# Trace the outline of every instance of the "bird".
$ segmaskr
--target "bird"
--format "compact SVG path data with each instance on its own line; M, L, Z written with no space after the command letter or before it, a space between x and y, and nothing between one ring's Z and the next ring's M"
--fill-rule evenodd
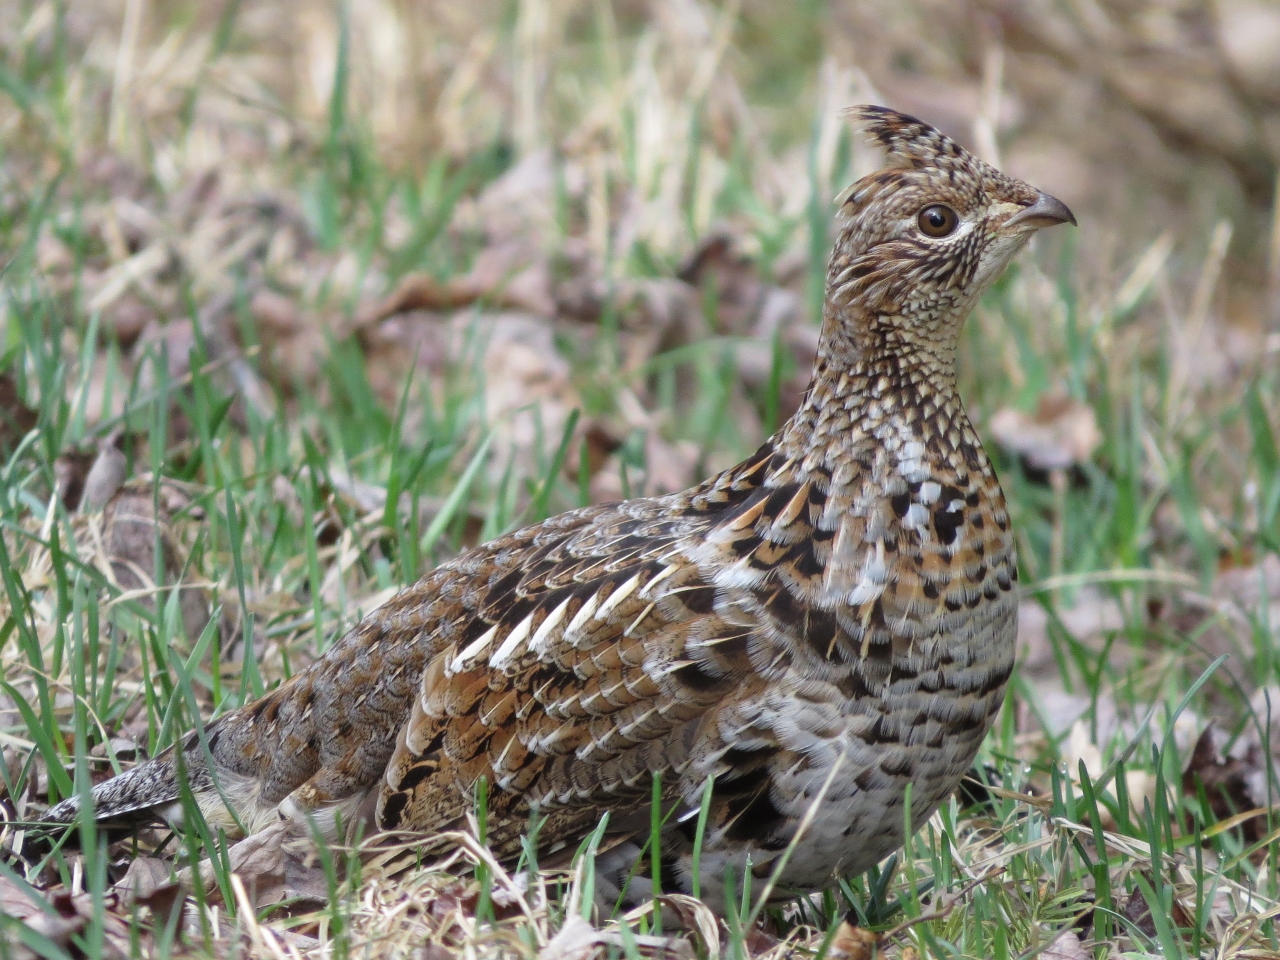
M827 274L820 339L810 385L797 411L746 460L681 493L586 506L510 532L448 560L365 617L320 657L277 688L183 737L174 747L92 788L93 817L105 824L160 818L181 825L183 781L207 821L231 834L258 832L283 819L334 837L354 824L428 837L465 827L482 781L487 791L487 841L499 857L515 858L532 821L542 848L577 844L608 814L610 832L644 841L655 795L668 811L659 856L663 887L722 903L736 877L772 877L779 890L813 891L872 867L904 844L906 823L921 824L959 786L1002 704L1015 657L1018 570L1010 513L994 470L957 394L957 339L977 300L1038 229L1077 221L1063 202L996 169L926 122L879 105L847 111L885 158L884 167L859 180L843 196ZM73 795L46 812L49 824L76 822L81 798Z

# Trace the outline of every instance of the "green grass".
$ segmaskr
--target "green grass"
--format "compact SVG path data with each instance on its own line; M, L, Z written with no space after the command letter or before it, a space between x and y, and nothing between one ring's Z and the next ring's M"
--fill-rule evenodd
M545 118L555 164L554 231L540 238L555 277L592 272L606 299L596 322L560 325L557 345L578 402L554 430L541 407L528 414L533 440L513 446L487 404L483 337L473 332L442 366L387 361L349 320L406 274L463 278L492 239L465 217L477 196L521 159L506 135L453 155L426 136L414 162L398 161L356 102L362 55L349 20L339 20L330 90L318 115L278 92L249 109L227 91L225 75L270 46L236 4L208 24L180 5L159 4L151 44L172 24L210 40L199 76L174 88L176 105L110 148L141 171L140 207L170 221L180 238L230 215L213 204L178 218L173 212L198 171L175 161L213 134L232 139L220 109L255 131L280 117L291 132L246 160L227 148L224 175L236 197L263 181L299 214L309 249L216 258L184 255L128 289L171 325L194 321L189 362L127 342L112 307L92 308L105 271L139 252L121 244L121 187L93 179L89 159L113 141L97 103L111 80L57 6L43 25L4 41L0 309L0 369L37 417L33 429L0 434L0 707L5 813L0 885L85 892L72 933L47 934L0 911L0 956L19 940L38 956L225 954L229 940L254 950L292 930L341 956L384 956L388 943L436 941L533 956L575 913L604 931L600 955L641 955L641 938L673 933L656 912L610 918L597 911L595 859L604 829L585 839L572 865L540 870L532 843L510 876L475 844L460 847L460 879L427 870L392 880L349 850L318 847L324 905L252 907L231 865L228 841L183 797L187 828L113 843L82 822L78 842L38 855L20 824L124 765L122 734L151 755L204 720L259 695L324 651L373 604L470 544L590 500L593 471L578 425L609 427L622 489L637 495L653 485L645 435L694 444L698 474L749 452L777 417L793 360L778 337L764 386L745 386L738 362L747 331L726 329L714 284L692 291L704 333L631 362L626 355L644 318L633 291L670 278L713 223L726 225L764 283L782 273L812 322L833 227L831 198L854 177L852 136L823 136L833 118L812 114L811 60L785 81L769 79L821 36L817 3L787 30L759 8L747 10L734 61L759 116L799 103L757 139L744 124L725 133L709 99L672 125L690 143L656 158L644 125L648 91L627 80L646 42L669 43L655 22L598 15L573 22ZM1182 781L1194 736L1209 719L1244 739L1253 690L1278 682L1273 615L1262 601L1235 620L1222 613L1175 617L1215 590L1222 571L1250 569L1280 551L1280 374L1270 361L1195 382L1169 328L1178 329L1213 246L1208 231L1175 240L1181 270L1124 283L1156 237L1138 235L1108 264L1070 237L1049 237L987 296L962 343L962 389L980 428L1002 407L1028 411L1055 389L1095 411L1100 445L1066 474L1046 477L989 442L1013 508L1026 599L1048 612L1048 665L1020 674L979 760L992 789L949 801L882 867L785 908L764 904L759 881L739 877L721 930L723 956L751 956L753 927L823 956L848 922L886 933L891 955L1029 958L1070 927L1093 955L1256 956L1278 947L1280 825L1269 811L1241 823ZM108 516L71 509L56 495L58 473L119 428L130 494L155 514L129 572L103 561ZM153 903L129 905L107 893L136 854L162 857L177 871L205 862L209 882L189 888L187 916ZM262 286L287 293L314 334L315 364L281 362L279 338L255 319L252 294ZM627 189L641 209L662 213L661 176L680 170L675 231L618 229ZM1101 765L1084 758L1070 731L1048 735L1043 693L1054 686L1087 702L1079 727ZM1072 609L1111 600L1122 624L1097 636L1072 633ZM606 103L611 126L586 148L574 139L575 110ZM800 204L768 192L773 166L805 172ZM599 196L573 187L585 154L603 172ZM208 625L189 630L182 597L201 589ZM202 322L216 288L230 295L226 324ZM509 46L520 24L495 20L476 27ZM664 816L657 785L648 851L657 850ZM219 253L252 228L284 233L264 217L229 233ZM478 924L429 911L445 895ZM629 420L624 394L640 398L649 420ZM573 247L605 239L585 266ZM487 797L479 794L475 826L483 842Z

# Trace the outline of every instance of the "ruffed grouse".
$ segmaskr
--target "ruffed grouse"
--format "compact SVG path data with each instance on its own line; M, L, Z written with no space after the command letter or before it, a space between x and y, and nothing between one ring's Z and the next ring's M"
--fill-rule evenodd
M463 825L480 777L489 782L489 840L499 855L512 856L535 810L543 844L578 840L610 810L612 827L645 835L655 774L667 802L680 806L662 848L671 881L690 888L691 840L706 782L715 778L701 858L701 888L716 900L727 866L767 876L788 844L794 845L779 882L802 891L868 868L903 843L905 787L911 783L911 820L920 824L959 783L1001 703L1014 658L1016 561L1009 517L997 479L956 393L954 360L958 335L977 298L1038 228L1075 220L1063 203L990 167L931 126L883 107L851 111L887 154L889 166L855 183L842 207L843 226L830 259L822 332L811 386L798 412L748 460L684 493L581 508L511 533L445 563L370 615L312 665L266 696L214 721L182 742L182 764L171 750L93 789L99 820L180 816L178 766L210 821L255 832L277 819L310 816L324 829L372 818L378 827L431 833ZM75 819L74 797L49 811L53 822ZM821 812L798 828L815 802Z

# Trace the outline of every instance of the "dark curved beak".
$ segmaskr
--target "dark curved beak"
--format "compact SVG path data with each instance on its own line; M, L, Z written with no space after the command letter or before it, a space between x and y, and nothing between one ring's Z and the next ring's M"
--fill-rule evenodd
M1076 225L1076 218L1063 202L1041 191L1033 203L1016 213L1005 222L1006 227L1024 226L1036 229L1067 223Z

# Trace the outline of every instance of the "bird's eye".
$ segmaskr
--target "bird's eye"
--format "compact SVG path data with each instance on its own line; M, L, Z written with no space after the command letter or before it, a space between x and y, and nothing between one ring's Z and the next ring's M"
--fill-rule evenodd
M948 206L941 204L934 204L926 207L921 211L918 217L918 226L921 232L932 238L940 238L949 235L957 228L959 220L954 210Z

